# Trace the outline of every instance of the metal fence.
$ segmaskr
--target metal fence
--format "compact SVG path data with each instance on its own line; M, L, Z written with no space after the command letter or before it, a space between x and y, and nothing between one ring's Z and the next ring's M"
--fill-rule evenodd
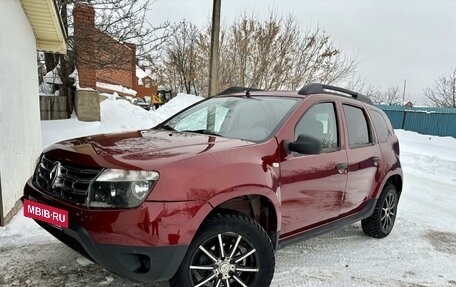
M442 108L420 107L391 106L385 105L378 105L377 107L384 111L390 120L395 129L401 129L413 131L423 134L442 136L449 136L456 137L456 108Z
M69 116L67 98L66 96L40 96L40 114L41 120L67 119Z

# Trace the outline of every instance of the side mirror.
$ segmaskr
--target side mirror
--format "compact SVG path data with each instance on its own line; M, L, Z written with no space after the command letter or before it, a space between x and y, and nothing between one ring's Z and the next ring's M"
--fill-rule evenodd
M322 146L321 141L313 137L308 136L303 134L300 134L297 139L297 140L293 142L287 141L284 142L284 146L285 150L287 153L296 152L302 154L320 154L322 149Z

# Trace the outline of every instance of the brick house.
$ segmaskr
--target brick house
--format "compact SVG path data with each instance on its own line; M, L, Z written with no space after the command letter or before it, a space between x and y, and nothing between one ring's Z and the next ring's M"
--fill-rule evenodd
M95 27L95 12L93 7L86 3L78 3L73 11L74 22L75 50L75 62L78 70L79 84L80 88L87 88L103 92L111 93L116 92L121 96L142 97L140 98L150 97L157 92L157 87L153 79L137 66L136 55L136 45L129 43L121 43L110 36L104 33Z
M136 67L136 79L134 89L137 93L137 97L140 97L144 99L149 99L147 100L152 101L154 95L157 95L157 86L154 81L149 74L146 73L141 67L137 66Z

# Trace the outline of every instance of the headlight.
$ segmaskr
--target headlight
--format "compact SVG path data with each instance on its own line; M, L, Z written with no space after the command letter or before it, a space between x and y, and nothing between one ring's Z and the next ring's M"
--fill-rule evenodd
M114 169L108 169L103 171L91 185L89 197L89 207L108 208L126 208L137 207L143 202L150 192L160 175L155 171L138 171Z

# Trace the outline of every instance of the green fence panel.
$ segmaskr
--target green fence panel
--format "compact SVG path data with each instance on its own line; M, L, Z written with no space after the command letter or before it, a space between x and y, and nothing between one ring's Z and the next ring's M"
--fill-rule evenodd
M383 105L378 105L377 107L383 110L390 120L395 129L403 129L431 135L456 137L456 109L452 108L442 108L420 107L389 106Z

